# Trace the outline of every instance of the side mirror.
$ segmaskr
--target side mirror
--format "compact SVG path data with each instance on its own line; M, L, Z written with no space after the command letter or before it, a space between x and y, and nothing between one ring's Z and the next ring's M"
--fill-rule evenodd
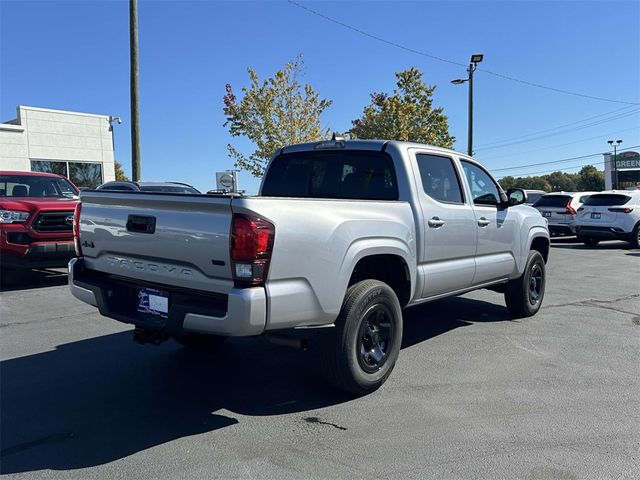
M507 198L507 202L505 206L510 207L508 206L513 206L522 204L527 201L527 196L526 192L522 189L518 188L512 188L507 190L506 194Z

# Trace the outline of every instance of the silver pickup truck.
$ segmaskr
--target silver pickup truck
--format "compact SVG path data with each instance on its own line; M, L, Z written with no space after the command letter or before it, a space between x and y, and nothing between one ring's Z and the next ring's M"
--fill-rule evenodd
M83 191L75 216L74 233L78 257L69 262L69 284L73 296L98 308L102 315L135 325L134 338L141 342L159 343L171 337L184 345L213 348L228 336L266 335L277 342L301 345L311 332L317 338L326 377L339 388L362 395L381 386L390 374L399 355L403 328L402 309L484 287L504 292L507 308L515 318L534 315L542 304L545 286L545 266L549 252L548 226L537 210L525 205L526 193L518 188L505 193L487 171L470 157L448 150L410 142L335 140L282 147L271 159L257 197L97 191Z

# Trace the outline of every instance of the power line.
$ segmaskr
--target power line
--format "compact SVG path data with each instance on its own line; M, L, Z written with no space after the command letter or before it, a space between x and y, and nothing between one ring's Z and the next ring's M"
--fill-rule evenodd
M540 135L524 140L515 141L478 149L480 151L492 150L535 141L551 137L565 134L571 132L588 128L612 121L617 120L638 114L639 109L623 113L617 115L587 124L562 130L557 130L551 133Z
M627 110L634 107L629 106L625 106L625 107L601 114L589 117L579 120L565 124L542 130L533 132L526 134L486 143L478 145L477 147L482 148L494 145L521 139L536 135L538 134L545 133L570 126L588 121L597 118L617 113L623 110Z
M529 172L518 174L516 178L529 177L527 176L550 174L559 170L552 169L548 170L533 172ZM583 167L589 165L603 165L609 162L603 161L598 162L590 162L563 168L566 170ZM514 175L506 175L497 178L498 181L508 176L516 176Z
M532 163L530 164L513 167L509 167L497 169L491 169L493 172L509 170L515 170L534 166L556 164L568 161L596 157L603 154L609 152L600 152L586 155L567 158L564 159L545 162ZM640 147L640 145L636 145L617 150L620 152L629 150ZM513 175L525 175L520 173L512 174ZM574 167L563 167L566 168L576 168Z
M367 37L386 44L406 51L442 62L464 67L468 67L466 64L458 62L417 50L372 34L342 22L334 18L323 14L293 0L288 0L289 3L312 14L345 28ZM477 68L477 70L503 79L512 81L534 87L574 96L613 103L632 105L640 105L640 102L631 102L606 98L583 94L540 84L520 79L488 70L483 68Z
M561 144L557 144L545 147L532 150L517 152L512 154L508 154L493 156L487 158L488 161L492 161L497 159L510 157L511 158L520 156L525 154L537 152L579 143L600 138L607 137L618 134L633 130L638 130L638 127L633 127L627 129L619 130L612 132L610 132L593 137L585 138L571 142ZM474 157L479 160L481 159Z

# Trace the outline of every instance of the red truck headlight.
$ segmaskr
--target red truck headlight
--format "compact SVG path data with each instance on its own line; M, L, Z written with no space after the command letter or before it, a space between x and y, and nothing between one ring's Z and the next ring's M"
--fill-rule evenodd
M29 216L29 212L22 211L8 210L0 210L0 223L22 223L26 221Z

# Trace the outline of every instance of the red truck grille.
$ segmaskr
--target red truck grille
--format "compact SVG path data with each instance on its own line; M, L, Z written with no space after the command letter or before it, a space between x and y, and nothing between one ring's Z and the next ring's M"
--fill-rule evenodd
M72 232L73 220L73 211L58 211L54 212L41 212L34 221L32 226L35 231L44 233L55 232Z

